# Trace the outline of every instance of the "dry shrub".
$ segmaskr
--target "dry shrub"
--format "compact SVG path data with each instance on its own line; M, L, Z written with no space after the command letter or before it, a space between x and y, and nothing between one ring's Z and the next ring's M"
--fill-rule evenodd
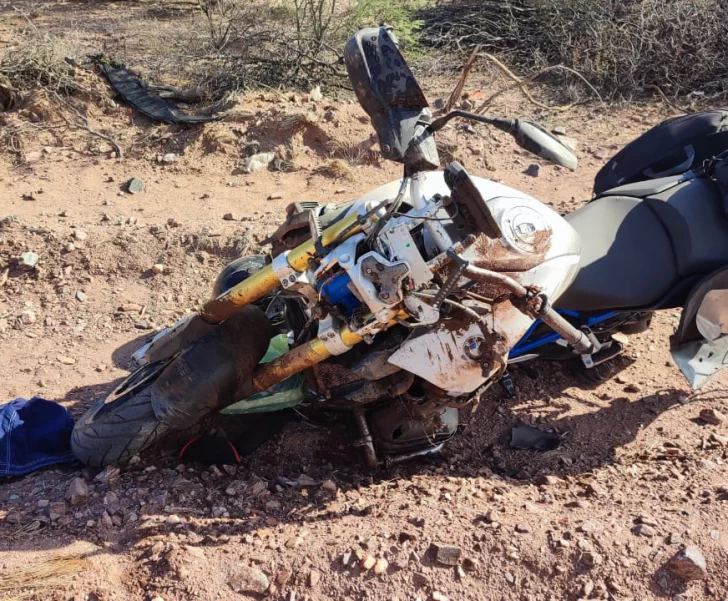
M419 13L425 24L422 42L439 48L465 50L481 44L486 51L505 57L513 65L526 71L535 71L549 65L561 64L577 70L609 98L630 98L644 91L658 87L667 94L680 94L693 92L720 93L728 89L728 3L722 0L537 0L451 0Z
M0 60L0 87L9 86L21 92L30 91L41 88L65 94L71 94L83 90L73 78L74 68L65 60L72 55L72 49L62 40L54 36L37 34L27 36L23 42L7 50Z
M36 598L40 591L46 592L50 589L56 588L65 583L72 575L90 568L89 561L84 558L84 554L74 554L51 557L10 570L0 575L0 598L15 601L25 600L32 597Z
M353 176L352 170L348 163L341 159L329 159L319 170L320 173L328 177L335 179L351 179Z
M327 150L332 158L342 159L351 165L368 165L377 164L380 160L380 155L374 148L370 141L357 142L352 139L332 139L327 144Z

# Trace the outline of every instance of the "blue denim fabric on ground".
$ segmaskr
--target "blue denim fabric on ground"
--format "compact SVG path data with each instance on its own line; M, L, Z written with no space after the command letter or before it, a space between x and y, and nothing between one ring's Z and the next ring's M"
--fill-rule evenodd
M67 409L57 403L35 397L29 400L20 398L0 406L0 477L25 475L43 467L59 463L75 462L70 445L70 438L74 423L73 418Z

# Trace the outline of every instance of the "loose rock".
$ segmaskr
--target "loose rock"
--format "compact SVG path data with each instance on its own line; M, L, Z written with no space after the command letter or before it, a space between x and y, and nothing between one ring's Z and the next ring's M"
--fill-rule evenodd
M26 271L30 271L35 269L40 258L38 254L30 251L22 253L18 261L18 266L21 270Z
M721 424L726 420L726 416L722 413L716 409L712 408L708 408L701 410L699 418L709 424L717 426Z
M86 502L88 500L89 492L88 486L82 478L74 478L70 484L65 496L66 500L69 501L72 506L79 505Z
M251 174L266 168L276 159L276 153L258 153L249 157L245 162L242 169L245 173Z
M685 581L704 579L707 575L707 566L705 557L701 550L695 546L688 546L671 558L668 562L666 567L669 572Z
M128 181L127 186L126 185L127 191L131 194L137 194L143 192L145 189L145 182L138 178L134 177Z
M267 575L259 569L252 567L246 567L231 575L228 579L228 586L237 593L252 593L262 595L268 590L270 583Z
M380 575L386 573L389 566L388 560L381 558L377 560L373 570L375 574Z
M462 555L462 549L459 547L436 542L433 542L430 548L430 551L434 559L439 563L445 565L454 566L458 564Z
M540 174L540 169L541 169L540 165L534 163L534 164L529 165L527 169L525 170L525 174L532 177L538 177Z
M375 566L377 561L375 557L371 555L367 555L362 559L361 564L362 568L367 571L371 570Z
M656 530L651 526L644 524L638 524L633 528L633 532L635 535L647 537L652 537L656 535Z
M114 466L108 466L95 476L94 480L104 484L109 482L118 477L120 473L120 469Z

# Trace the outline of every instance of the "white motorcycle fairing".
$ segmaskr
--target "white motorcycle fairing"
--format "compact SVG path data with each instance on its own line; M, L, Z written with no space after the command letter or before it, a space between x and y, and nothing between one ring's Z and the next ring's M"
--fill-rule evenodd
M560 215L539 201L519 191L489 180L472 177L503 234L499 240L490 240L482 235L461 256L478 267L506 273L525 286L536 286L552 301L556 300L571 283L577 272L582 244L577 233ZM470 323L459 328L441 323L432 330L411 335L390 358L389 362L426 380L455 396L472 393L498 371L499 365L491 365L491 372L484 375L481 362L474 358L472 347L484 337L478 324ZM506 359L509 351L524 335L534 321L507 300L493 304L492 329L501 336L497 351ZM426 174L423 192L429 199L438 194L446 197L450 193L441 171ZM376 189L356 201L355 205L366 202L394 198L402 182L396 181ZM409 195L405 193L404 201L409 203Z

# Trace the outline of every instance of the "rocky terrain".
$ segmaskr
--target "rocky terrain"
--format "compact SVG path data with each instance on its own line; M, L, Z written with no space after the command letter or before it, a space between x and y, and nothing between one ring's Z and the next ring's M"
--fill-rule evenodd
M626 351L613 365L614 378L597 386L587 384L570 365L541 363L533 373L515 369L516 396L511 399L494 386L440 456L372 474L361 468L349 443L351 423L326 417L288 420L281 433L238 465L203 466L178 463L173 443L120 469L91 470L76 466L57 467L0 483L0 598L66 601L165 601L264 598L286 601L635 600L728 600L728 422L724 379L692 395L668 353L668 339L680 319L678 310L658 314L650 331L629 338ZM189 127L154 124L128 111L92 69L79 66L74 76L99 92L86 113L93 128L114 133L126 151L119 161L110 145L79 128L63 128L42 96L22 110L0 114L0 130L20 132L21 146L0 155L0 401L37 395L65 405L76 417L129 372L131 353L152 334L206 300L219 269L235 257L260 250L259 242L279 224L288 203L303 200L342 202L398 177L398 166L380 161L366 114L345 95L267 91L244 94L229 117L218 123ZM502 97L495 113L533 116L575 138L581 163L576 174L543 164L515 148L507 137L478 126L456 125L441 134L441 151L459 159L474 173L521 189L565 213L587 201L595 172L622 145L675 110L662 105L578 106L567 112L543 111L513 92ZM555 430L564 438L559 449L544 453L510 448L510 429L520 422ZM430 99L445 99L454 81L424 80ZM474 98L494 82L475 74L466 88ZM36 119L50 127L32 131Z

